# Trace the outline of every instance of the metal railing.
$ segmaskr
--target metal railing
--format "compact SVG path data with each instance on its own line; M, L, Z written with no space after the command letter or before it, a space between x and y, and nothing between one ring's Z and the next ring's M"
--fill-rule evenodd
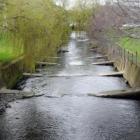
M108 53L110 57L114 60L119 59L121 59L125 61L130 61L135 64L138 65L140 65L140 55L139 57L138 52L131 52L131 51L121 47L119 44L114 44L116 45L113 45L109 47L108 48Z

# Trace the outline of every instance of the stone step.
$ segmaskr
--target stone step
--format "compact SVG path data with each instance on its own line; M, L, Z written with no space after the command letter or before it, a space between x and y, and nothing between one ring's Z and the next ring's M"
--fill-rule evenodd
M100 97L109 98L138 98L136 99L140 98L140 88L128 88L130 89L118 90L109 91L98 93L93 93L87 94L90 96Z
M109 73L102 73L98 75L101 76L113 76L111 77L116 76L123 76L124 72L111 72Z
M39 62L39 61L35 63L38 65L61 65L57 63L44 62Z
M92 63L92 65L113 65L114 63L114 61L106 61L102 62Z
M10 97L13 97L11 96L10 95L13 95L14 98L17 99L21 99L35 97L43 96L45 94L36 94L32 91L26 92L27 91L17 90L5 89L1 89L0 91L0 95L7 96L9 95Z
M26 77L32 77L30 78L35 77L43 77L43 74L33 73L23 73L23 76Z
M68 74L66 75L45 75L48 77L82 77L86 76L84 77L89 76L94 76L96 75L83 74L71 74L73 75Z

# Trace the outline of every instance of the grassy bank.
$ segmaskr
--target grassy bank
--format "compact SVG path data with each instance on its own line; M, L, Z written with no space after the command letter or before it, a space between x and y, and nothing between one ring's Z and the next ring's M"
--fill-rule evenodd
M110 40L113 44L116 43L123 48L124 48L130 52L135 54L137 52L140 56L140 39L127 36L126 34L119 30L115 30L111 29L112 30L107 31L106 35L107 35L108 40ZM129 29L129 33L131 33L130 31Z
M131 52L136 53L137 52L140 56L140 40L139 39L135 39L130 37L124 37L120 39L119 42L120 46L130 51Z

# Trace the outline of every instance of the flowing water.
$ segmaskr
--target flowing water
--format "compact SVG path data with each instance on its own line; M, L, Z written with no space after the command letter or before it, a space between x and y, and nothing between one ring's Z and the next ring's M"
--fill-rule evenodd
M19 100L11 103L12 108L8 109L4 114L0 116L0 140L140 140L140 102L136 100L112 99L107 99L88 96L89 93L96 93L100 94L100 92L105 91L120 89L124 89L128 88L123 79L116 77L102 77L98 74L114 71L113 67L109 66L98 66L92 65L93 62L102 61L93 58L100 55L90 50L90 46L88 44L88 39L82 40L76 39L75 33L73 33L68 44L68 48L67 48L69 52L65 53L61 53L57 61L61 65L50 66L39 71L43 74L43 77L37 78L32 78L27 80L25 84L21 85L24 91L28 91L32 90L36 93L42 93L45 95L41 97L23 100Z

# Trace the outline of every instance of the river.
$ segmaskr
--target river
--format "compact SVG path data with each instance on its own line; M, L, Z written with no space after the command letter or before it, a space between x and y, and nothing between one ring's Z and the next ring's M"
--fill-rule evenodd
M45 67L39 72L44 75L43 77L33 78L27 79L25 83L21 86L23 90L28 91L32 90L37 93L42 93L45 95L41 97L15 101L11 103L12 108L7 109L7 111L2 115L0 115L0 140L140 140L140 102L137 100L113 99L98 98L96 97L88 96L89 93L96 93L100 94L100 92L121 89L125 89L129 87L125 83L123 78L117 77L102 77L98 75L106 72L112 72L114 71L113 67L109 66L102 66L92 65L93 61L94 62L100 61L92 57L100 56L97 53L90 50L91 46L89 46L88 40L81 40L77 39L75 33L72 33L67 48L69 52L65 53L61 53L57 61L60 65Z

